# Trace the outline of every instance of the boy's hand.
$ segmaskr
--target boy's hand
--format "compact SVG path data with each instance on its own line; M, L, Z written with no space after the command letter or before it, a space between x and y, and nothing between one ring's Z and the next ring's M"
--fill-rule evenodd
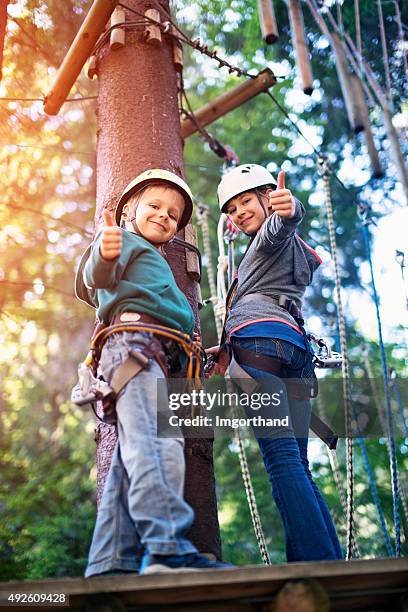
M280 217L291 218L295 215L296 208L295 201L289 189L285 189L285 175L284 171L280 171L278 175L278 182L276 190L271 192L269 195L269 203L272 208L272 211L277 213Z
M120 256L122 245L122 230L114 223L113 215L110 211L104 210L102 214L103 218L103 227L100 248L100 252L103 259L112 260Z

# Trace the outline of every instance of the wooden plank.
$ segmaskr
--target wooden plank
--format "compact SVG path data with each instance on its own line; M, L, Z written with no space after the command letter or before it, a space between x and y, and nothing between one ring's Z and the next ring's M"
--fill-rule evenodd
M159 610L204 610L242 611L261 610L261 606L271 601L285 581L306 578L315 578L327 590L331 598L332 610L368 610L374 606L378 610L378 604L389 604L403 595L408 595L408 558L398 559L353 560L349 562L341 561L331 561L315 563L295 563L282 565L241 567L227 570L164 574L140 577L130 575L89 579L73 578L0 583L0 592L39 593L64 593L70 596L70 606L57 606L60 610L80 608L89 596L114 596L123 603L124 609ZM42 610L55 610L55 606L41 606ZM15 606L3 606L2 610L15 610ZM38 608L25 607L30 611Z

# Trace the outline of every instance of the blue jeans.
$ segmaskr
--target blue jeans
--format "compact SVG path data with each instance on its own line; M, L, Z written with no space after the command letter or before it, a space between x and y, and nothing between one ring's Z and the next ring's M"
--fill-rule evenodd
M158 438L157 433L157 378L164 378L161 368L154 360L148 368L143 370L125 386L117 399L116 408L118 417L117 430L118 438L98 511L85 577L112 570L137 571L143 547L152 554L178 554L193 553L197 550L185 536L193 521L193 511L183 498L185 468L182 438ZM109 337L103 349L100 362L100 372L109 383L116 368L128 357L129 351L141 349L148 341L148 335L125 332Z
M311 413L311 404L309 400L288 399L285 387L279 408L274 411L273 416L281 418L289 414L289 426L274 427L268 435L255 433L272 487L272 494L284 525L286 540L286 553L288 561L308 561L343 558L341 549L328 507L313 479L310 471L307 452L308 444L308 435ZM287 341L270 338L232 338L232 347L236 346L279 359L283 367L281 379L268 372L241 364L244 370L260 384L266 386L269 394L276 385L276 392L282 389L282 380L291 378L300 381L310 377L313 373L312 354Z

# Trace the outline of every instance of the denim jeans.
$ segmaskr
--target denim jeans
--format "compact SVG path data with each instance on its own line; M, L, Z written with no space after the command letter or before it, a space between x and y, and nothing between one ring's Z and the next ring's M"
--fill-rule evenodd
M309 400L289 399L285 391L279 407L272 416L280 418L289 415L289 425L273 429L268 436L255 433L272 487L272 494L284 525L286 541L286 553L288 561L307 561L344 558L327 505L313 479L309 468L308 455L308 435L311 413L311 404ZM232 347L236 346L279 359L283 365L282 380L268 372L241 364L242 368L261 385L265 385L270 393L272 384L281 391L283 379L293 378L299 380L311 377L313 373L312 354L284 340L269 338L236 338L232 337Z
M137 571L142 550L146 549L152 554L178 554L193 553L197 550L185 536L193 521L193 511L183 498L185 468L182 438L158 438L157 433L157 378L163 378L162 370L156 362L152 361L147 369L143 370L125 386L117 398L116 408L118 417L117 430L118 437L107 479L99 507L85 577L112 570ZM125 332L109 337L103 349L100 362L100 372L109 383L116 368L128 357L129 351L141 349L149 339L148 334Z

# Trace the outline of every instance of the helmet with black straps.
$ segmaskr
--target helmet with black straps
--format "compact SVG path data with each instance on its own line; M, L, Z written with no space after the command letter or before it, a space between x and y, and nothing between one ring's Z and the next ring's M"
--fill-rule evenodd
M234 168L223 176L218 187L218 196L220 211L226 213L226 207L229 201L233 198L244 192L267 186L277 186L277 182L271 173L262 166L257 164L243 164Z
M193 210L193 195L187 183L180 177L171 171L156 168L147 170L140 174L127 185L120 197L115 210L115 220L117 225L120 226L122 212L125 204L134 194L150 184L156 184L164 183L174 188L180 192L184 199L185 203L185 208L178 224L178 232L187 225L191 218Z

